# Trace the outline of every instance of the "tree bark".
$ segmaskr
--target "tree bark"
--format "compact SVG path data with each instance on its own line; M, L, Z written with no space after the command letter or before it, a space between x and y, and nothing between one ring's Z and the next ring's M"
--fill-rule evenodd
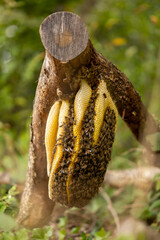
M29 227L35 227L44 225L48 222L55 204L48 198L48 180L46 168L46 155L44 143L44 138L46 122L50 108L57 99L66 99L74 97L78 89L81 79L88 79L88 81L104 79L106 81L107 87L117 107L119 113L122 118L127 124L139 142L150 148L150 146L146 139L147 135L160 131L159 125L142 103L141 98L125 75L113 64L107 59L96 51L93 47L88 37L88 33L85 25L77 15L67 12L57 12L47 17L41 25L40 30L41 39L46 51L46 53L39 80L36 92L31 128L31 134L28 171L25 189L22 198L18 219L19 223Z

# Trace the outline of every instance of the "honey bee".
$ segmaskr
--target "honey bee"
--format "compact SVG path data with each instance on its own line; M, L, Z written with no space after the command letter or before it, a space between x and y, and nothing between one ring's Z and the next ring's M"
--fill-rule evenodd
M45 143L47 159L47 170L49 178L48 188L49 190L49 198L60 203L70 207L74 206L79 207L85 206L97 192L103 181L107 166L107 165L111 158L111 153L117 125L118 114L117 109L107 89L106 84L103 80L100 81L97 87L92 88L87 81L83 80L82 79L80 87L74 98L70 100L59 100L54 103L50 110L47 121L45 135Z

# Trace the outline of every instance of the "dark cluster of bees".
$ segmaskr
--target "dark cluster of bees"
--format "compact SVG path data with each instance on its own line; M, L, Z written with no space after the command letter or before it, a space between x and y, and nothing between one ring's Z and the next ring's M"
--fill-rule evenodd
M69 113L65 120L64 125L64 133L62 137L63 155L59 162L58 167L55 173L54 179L53 190L53 199L58 202L67 206L71 207L75 206L78 207L82 207L86 205L98 191L99 188L103 182L108 162L110 161L111 157L112 146L114 141L116 121L116 116L114 110L109 107L107 107L105 112L102 126L100 131L98 140L96 144L94 144L93 134L94 132L94 126L95 106L95 101L97 97L97 88L93 88L91 97L87 108L85 114L82 125L80 143L80 147L76 158L71 169L69 166L71 162L73 154L75 154L74 148L74 144L76 136L73 136L73 125L75 124L74 115L74 103L71 99ZM67 184L68 174L72 178L68 187L69 196L69 200L68 202L67 189ZM59 140L57 139L54 149L55 153ZM103 95L105 99L107 97L105 93Z

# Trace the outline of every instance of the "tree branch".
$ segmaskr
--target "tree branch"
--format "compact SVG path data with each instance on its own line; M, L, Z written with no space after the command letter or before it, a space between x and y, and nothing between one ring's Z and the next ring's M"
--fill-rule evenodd
M127 185L133 184L138 187L143 189L151 185L152 183L152 181L155 175L160 173L160 169L156 167L152 167L151 166L147 167L143 167L130 169L124 170L108 170L105 176L104 183L106 183L114 187L124 187Z

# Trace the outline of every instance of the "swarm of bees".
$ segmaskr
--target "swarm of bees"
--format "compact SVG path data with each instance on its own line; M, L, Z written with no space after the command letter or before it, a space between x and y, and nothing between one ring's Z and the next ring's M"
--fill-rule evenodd
M50 110L47 121L45 135L45 143L47 158L47 168L49 179L48 190L49 188L49 198L53 200L69 207L82 207L86 205L98 191L103 181L107 166L107 165L111 158L112 147L114 140L117 125L118 113L115 105L107 89L105 81L101 80L97 85L92 85L88 82L84 80L81 80L80 88L73 99L65 100L59 100L54 103Z

